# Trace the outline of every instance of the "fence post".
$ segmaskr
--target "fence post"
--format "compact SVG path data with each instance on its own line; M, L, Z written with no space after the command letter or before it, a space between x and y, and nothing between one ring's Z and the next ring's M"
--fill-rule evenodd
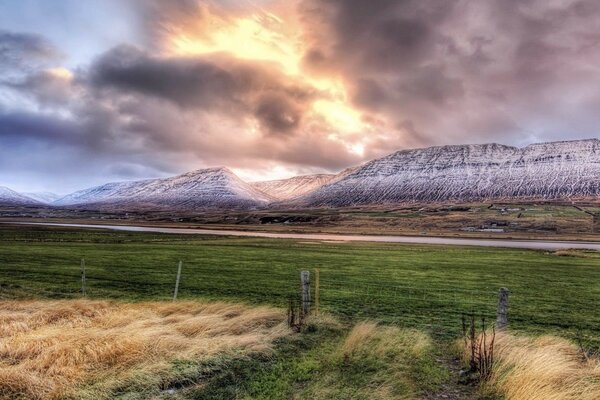
M319 312L320 292L320 273L319 269L316 269L315 272L315 314L319 316Z
M303 315L308 315L310 311L310 305L311 301L310 296L310 271L301 271L301 277L302 299L302 307Z
M508 312L509 302L508 304L509 296L509 289L505 288L500 288L499 292L498 301L497 315L496 324L496 328L500 330L506 328L508 325Z
M174 302L177 298L180 280L182 267L182 261L179 261L177 274L176 278L176 282L174 292L173 300Z
M83 257L81 260L81 286L82 284L81 289L83 297L86 297L86 269L85 260Z

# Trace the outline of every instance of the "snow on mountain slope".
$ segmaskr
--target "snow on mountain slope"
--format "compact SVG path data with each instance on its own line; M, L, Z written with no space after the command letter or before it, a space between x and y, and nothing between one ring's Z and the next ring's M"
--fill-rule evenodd
M110 183L76 192L57 200L52 204L63 206L85 205L108 206L131 209L144 208L172 208L183 209L206 208L248 208L265 205L274 199L239 179L235 174L226 168L209 168L186 173L175 177L128 182Z
M269 195L278 200L288 200L308 193L330 182L336 175L331 174L316 174L312 175L298 176L286 179L256 182L250 183L253 187Z
M49 204L57 200L63 196L50 192L32 192L30 193L20 193L23 195L42 203Z
M5 205L30 205L34 206L41 204L39 202L29 197L23 195L6 187L0 186L0 204Z
M385 157L368 162L340 179L336 179L311 193L291 201L296 206L342 206L407 202L470 201L512 199L546 199L589 198L600 199L600 139L535 144L520 148L496 144L443 146L399 151Z

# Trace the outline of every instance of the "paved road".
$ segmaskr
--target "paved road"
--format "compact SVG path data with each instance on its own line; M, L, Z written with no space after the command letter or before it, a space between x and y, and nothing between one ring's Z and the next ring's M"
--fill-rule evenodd
M450 238L444 237L412 236L347 235L343 234L282 233L227 230L221 230L182 228L152 227L124 225L108 225L53 223L14 222L10 224L38 225L102 229L137 232L150 232L180 234L193 234L252 237L295 239L323 241L352 241L398 243L432 244L472 246L520 248L550 250L571 249L587 249L600 250L600 242L564 241L530 240L495 239Z

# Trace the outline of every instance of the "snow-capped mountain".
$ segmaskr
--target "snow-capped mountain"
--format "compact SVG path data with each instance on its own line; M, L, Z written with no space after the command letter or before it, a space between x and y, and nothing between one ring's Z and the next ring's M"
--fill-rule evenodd
M288 200L308 193L330 182L336 175L332 174L316 174L293 177L287 179L264 181L250 183L253 187L269 195L278 200Z
M25 196L33 199L39 202L47 204L50 204L62 197L63 196L50 192L29 192L25 193L20 193Z
M76 192L57 200L52 204L62 206L92 206L113 207L133 209L144 208L162 208L185 209L208 208L249 208L266 205L272 198L239 179L233 172L226 168L209 168L195 171L168 178L143 180L139 181L110 183Z
M168 178L110 183L76 192L52 202L53 206L97 208L112 207L126 210L151 209L200 210L206 208L214 208L297 207L336 207L418 202L450 202L588 199L600 201L600 139L534 144L521 148L496 144L443 146L399 151L356 167L349 168L336 175L325 174L302 176L282 180L248 183L243 181L227 168L212 168L199 170ZM42 205L40 201L0 186L0 204L23 205Z
M316 190L291 202L298 206L342 206L407 202L422 202L539 199L550 200L580 198L600 199L600 139L534 144L521 148L496 144L443 146L401 151L366 163L340 179L336 179Z
M0 205L12 205L17 206L21 205L30 206L40 205L41 203L27 196L21 194L13 190L6 187L0 186Z

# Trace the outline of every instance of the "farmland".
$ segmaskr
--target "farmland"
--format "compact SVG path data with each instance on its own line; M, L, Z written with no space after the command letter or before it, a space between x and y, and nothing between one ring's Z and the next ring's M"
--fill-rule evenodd
M2 333L4 365L0 363L0 398L73 399L107 398L206 399L494 399L597 398L597 359L583 360L579 346L594 351L600 347L600 319L594 306L600 296L600 257L596 251L570 250L550 252L537 250L357 242L337 242L124 232L60 227L2 225L0 232L0 319L5 322ZM498 336L497 373L483 386L459 385L461 318L466 312L487 318L488 326L494 318L499 287L510 288L509 333ZM319 317L311 316L301 334L294 334L283 324L285 307L299 298L299 271L311 270L313 301L316 294L315 272L319 272ZM179 260L183 267L177 302L171 302ZM81 259L85 260L87 300L82 298ZM550 334L570 339L549 338L538 334ZM53 364L51 374L43 363Z
M53 222L97 224L110 221L124 224L181 227L201 227L211 229L247 230L255 231L387 235L421 235L463 237L599 241L598 226L594 227L594 220L590 214L598 214L600 210L597 203L579 204L576 209L572 204L544 203L517 203L495 204L468 203L464 204L414 204L361 207L310 209L259 209L250 211L236 210L163 211L155 210L125 212L117 210L94 211L86 209L71 210L51 207L35 208L14 208L0 206L0 214L7 219Z
M595 347L600 345L600 317L593 306L600 297L600 258L596 252L576 251L549 252L513 249L365 243L334 243L310 241L114 232L41 227L3 227L0 231L0 257L1 295L5 298L35 297L56 298L81 298L80 259L86 259L86 293L91 299L164 300L172 296L178 260L184 262L179 298L240 301L245 303L287 307L290 298L298 298L299 270L320 270L320 309L350 321L366 318L425 329L437 337L450 338L460 333L460 320L463 313L475 312L493 320L498 288L510 288L510 324L514 329L535 333L554 333L581 340Z

